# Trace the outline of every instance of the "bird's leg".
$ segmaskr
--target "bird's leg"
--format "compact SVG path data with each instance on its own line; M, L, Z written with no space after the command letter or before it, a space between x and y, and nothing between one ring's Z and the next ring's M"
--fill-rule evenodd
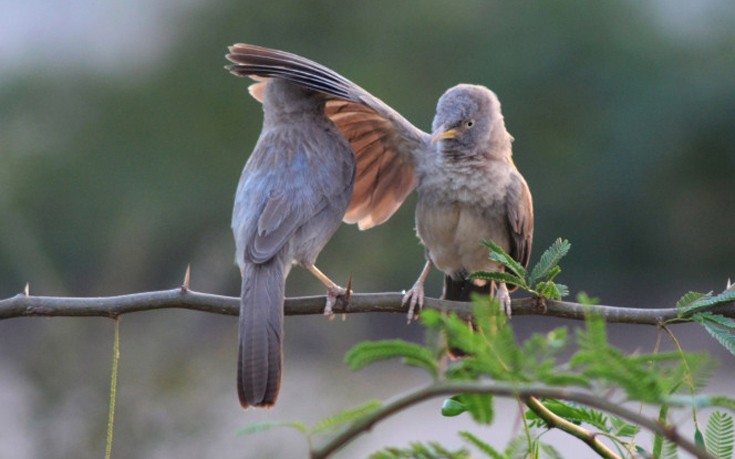
M407 320L409 324L415 316L414 313L417 303L419 311L423 308L424 298L424 283L431 269L432 265L431 259L427 261L419 277L411 289L404 294L402 301L402 306L410 299L409 309L407 315Z
M509 319L511 318L511 301L508 289L505 283L499 283L495 297L500 301L506 314Z
M329 318L333 318L333 308L336 303L337 297L344 295L348 292L346 289L339 286L335 283L327 276L318 269L315 265L310 264L306 265L306 269L310 271L327 289L327 298L324 310L324 315Z

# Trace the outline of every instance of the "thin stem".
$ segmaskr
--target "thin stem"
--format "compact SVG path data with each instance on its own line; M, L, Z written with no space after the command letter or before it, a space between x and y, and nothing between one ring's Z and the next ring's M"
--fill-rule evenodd
M523 403L519 398L517 401L521 419L524 429L529 451L530 451L533 442L529 425L524 412Z
M692 398L694 398L696 394L696 390L693 379L691 370L685 357L684 352L678 340L673 333L666 325L662 325L662 329L667 333L675 345L680 356L685 369L685 379L690 391ZM692 419L696 429L699 430L696 407L693 403L692 408Z
M113 353L112 370L110 394L109 411L108 418L105 459L110 459L111 457L114 423L115 408L117 391L117 387L119 360L120 355L119 350L119 327L120 319L116 317L114 328L114 338Z
M620 459L620 457L600 441L594 433L562 418L556 415L542 404L537 398L531 396L523 399L527 406L543 420L551 428L557 428L583 441L601 457L609 459Z

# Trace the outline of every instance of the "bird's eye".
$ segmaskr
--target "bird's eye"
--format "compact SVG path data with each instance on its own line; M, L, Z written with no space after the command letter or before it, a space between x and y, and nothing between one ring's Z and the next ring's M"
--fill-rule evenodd
M475 122L475 121L471 119L472 120L468 120L465 124L467 128L472 128L474 126Z

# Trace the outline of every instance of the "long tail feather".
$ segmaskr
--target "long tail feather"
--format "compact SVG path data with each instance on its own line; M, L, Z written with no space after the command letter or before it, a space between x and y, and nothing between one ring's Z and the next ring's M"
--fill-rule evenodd
M269 407L275 403L278 395L281 381L282 364L283 309L285 280L282 263L275 259L263 264L247 264L243 273L239 327L238 392L240 402L244 409L250 406Z

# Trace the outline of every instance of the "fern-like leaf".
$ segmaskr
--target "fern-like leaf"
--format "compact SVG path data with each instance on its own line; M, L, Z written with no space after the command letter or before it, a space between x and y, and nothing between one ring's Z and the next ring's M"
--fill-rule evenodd
M502 272L495 272L479 271L471 274L468 278L472 280L473 279L478 279L497 282L509 284L514 285L526 289L526 282L514 274L510 273Z
M630 424L615 416L609 415L610 424L612 428L611 433L618 437L633 437L640 432L640 427L634 424Z
M453 451L446 449L437 442L430 442L426 444L415 442L410 444L408 448L396 448L390 447L372 454L368 459L470 459L470 452L464 448Z
M703 321L701 323L707 331L713 337L724 347L731 353L735 356L735 334L728 330L715 325L708 321Z
M714 296L710 293L706 294L699 294L701 295L698 299L691 301L687 304L680 307L678 302L677 307L679 316L686 316L702 309L708 308L716 305L735 301L735 289L730 288ZM685 295L685 297L694 296L691 291L689 294Z
M490 458L493 459L504 459L505 456L500 453L487 443L481 440L473 434L467 431L460 431L459 434L463 439L475 447Z
M559 300L565 296L569 293L568 289L565 285L561 284L557 284L551 281L545 281L537 283L534 289L536 294L540 297L549 299L554 300Z
M345 363L354 370L358 370L378 361L394 358L404 358L408 360L411 365L423 368L434 376L438 375L438 363L436 359L429 350L414 343L396 339L397 340L385 340L374 342L366 342L360 343L352 348L347 354L345 358Z
M493 396L488 394L468 394L470 393L457 396L458 401L463 404L467 411L476 423L488 425L492 423L494 415L493 404Z
M678 312L678 316L681 317L685 315L687 309L698 301L702 299L711 297L711 292L706 294L697 292L690 291L684 295L678 300L676 304L676 308Z
M663 459L679 459L677 444L665 439L663 446L663 451L660 457Z
M559 261L568 253L571 247L569 241L558 238L541 256L538 263L534 267L529 278L529 284L533 285L548 275L551 269L558 265Z
M304 424L297 421L264 421L251 424L238 431L238 435L242 435L251 434L268 430L279 427L286 427L295 429L304 434L308 434L309 428Z
M733 454L733 448L735 441L735 427L732 416L719 411L715 411L709 417L706 428L704 437L706 450L719 459L730 459Z
M565 459L565 456L561 455L551 444L539 442L540 449L543 453L543 458L552 459Z
M382 406L381 402L376 400L371 400L352 409L343 411L337 414L326 418L318 422L312 429L312 433L321 433L334 430L336 428L353 421L373 412Z
M609 432L608 419L606 415L599 411L578 406L576 404L565 402L559 400L549 399L541 403L554 414L566 420L578 425L582 423L588 424L604 432ZM527 419L532 420L536 419L538 416L530 410L526 414Z
M483 245L490 249L490 253L489 258L494 261L499 262L509 269L521 279L525 279L527 275L526 269L502 249L499 245L492 241L482 241Z
M716 314L708 312L701 312L703 313L698 313L692 316L692 320L701 323L706 320L707 321L715 323L727 329L735 331L735 320L732 319L719 314Z

